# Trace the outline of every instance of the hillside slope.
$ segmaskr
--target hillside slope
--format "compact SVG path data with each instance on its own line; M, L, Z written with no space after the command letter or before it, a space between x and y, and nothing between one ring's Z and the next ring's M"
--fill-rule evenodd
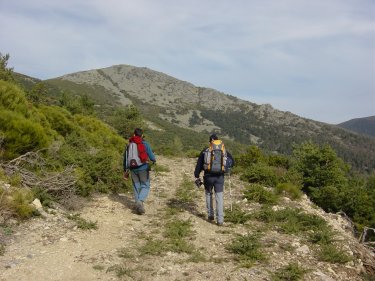
M45 281L124 280L270 280L273 275L286 265L295 264L306 270L303 280L362 280L360 273L363 269L362 262L357 254L360 246L346 228L348 224L339 216L325 213L311 204L306 197L299 201L294 201L284 198L281 204L273 207L276 211L287 207L300 208L305 212L324 218L335 231L337 240L345 251L353 260L343 264L324 262L318 259L316 246L310 243L304 233L288 235L272 224L266 224L254 219L240 226L227 222L222 228L206 221L203 190L195 188L192 184L192 176L195 160L158 157L158 164L167 167L181 167L171 172L152 172L152 190L146 205L146 215L138 216L132 212L132 194L96 195L88 202L78 211L85 220L97 222L98 229L85 231L78 228L73 220L66 219L69 212L61 208L51 209L43 217L37 218L12 228L13 234L0 237L6 241L5 253L0 258L0 281L41 280ZM237 236L251 234L259 236L264 259L258 259L248 268L240 266L241 260L235 254L228 251L228 247ZM229 177L226 182L225 201L226 213L228 217L231 203L235 203L251 214L259 210L260 205L242 200L243 183L236 177L232 175L229 186ZM179 233L188 235L179 240L174 240L165 234L168 226L177 222L181 222ZM186 193L194 199L188 203ZM185 228L188 224L192 228Z
M350 130L355 132L373 137L375 137L375 116L371 116L369 117L368 117L352 119L348 121L338 124L337 126Z
M79 94L86 94L92 97L99 104L109 106L135 104L142 110L146 119L154 121L160 120L183 128L206 133L215 132L232 140L246 145L255 144L268 151L273 151L281 153L290 153L294 144L299 144L304 141L309 140L319 144L330 144L344 160L350 163L358 169L369 171L375 168L375 139L351 133L336 126L323 123L300 117L294 114L277 110L268 104L258 105L212 89L197 87L192 84L153 70L125 65L118 65L106 68L79 72L48 80L46 82L63 90L67 90Z

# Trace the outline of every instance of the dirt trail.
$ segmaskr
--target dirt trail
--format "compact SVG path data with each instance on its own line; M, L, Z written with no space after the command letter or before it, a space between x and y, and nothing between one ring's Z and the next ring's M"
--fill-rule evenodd
M93 230L84 230L77 228L76 223L68 219L64 210L57 209L49 213L46 218L35 218L14 228L14 232L8 240L5 254L0 257L0 281L40 281L148 280L269 280L270 272L294 257L274 243L281 239L275 231L270 231L265 239L266 243L274 245L267 248L270 259L267 263L258 264L251 268L239 268L232 256L224 248L235 235L248 233L250 227L226 225L219 227L206 221L203 190L197 191L199 194L194 212L187 210L178 214L178 218L192 221L194 236L189 242L204 256L204 260L192 261L190 256L184 253L168 252L161 255L140 255L138 251L150 238L161 237L166 218L165 212L168 202L173 198L185 175L191 180L195 162L192 158L184 161L159 157L158 162L161 166L169 167L171 172L158 173L152 172L151 186L152 190L145 205L146 215L140 216L132 211L133 198L131 193L116 195L97 195L90 201L84 203L84 207L79 212L81 217L89 221L96 221L98 228ZM306 264L310 261L316 271L304 280L360 280L357 275L353 275L354 269L328 267L324 264L317 264L311 257L311 253L296 253L296 259L305 259ZM232 197L240 201L239 190L244 186L238 179L232 178ZM225 208L230 206L228 187L225 193ZM289 243L300 243L298 239L283 237Z
M158 222L164 219L160 216L166 205L167 200L173 196L176 189L180 184L184 174L193 180L192 173L194 166L193 160L186 162L159 157L158 163L169 168L174 172L152 174L152 189L148 200L145 205L146 215L140 216L133 213L132 208L132 194L108 195L97 195L90 201L85 203L85 207L79 212L85 220L97 222L98 229L85 231L76 227L74 222L68 219L62 210L58 210L54 213L48 214L46 218L35 218L17 227L6 247L6 252L4 256L0 256L0 281L7 281L15 280L19 281L42 280L46 281L67 280L119 280L115 273L107 269L125 262L119 255L119 251L129 248L133 249L142 244L142 237L153 231L157 231ZM191 270L190 266L176 265L173 261L178 255L174 253L167 253L167 257L156 257L136 258L132 262L135 270L139 262L140 272L134 272L131 279L142 280L174 280L189 275ZM187 213L185 217L192 217L198 238L196 242L205 244L208 240L214 238L217 227L194 215ZM198 274L203 275L202 280L208 278L203 274L210 269L203 266ZM204 212L203 191L202 196L198 203L201 212ZM125 279L130 277L125 275Z

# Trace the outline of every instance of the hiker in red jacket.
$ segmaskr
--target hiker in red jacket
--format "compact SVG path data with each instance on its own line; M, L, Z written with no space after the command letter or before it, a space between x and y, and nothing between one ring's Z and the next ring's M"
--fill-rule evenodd
M144 202L147 198L149 193L150 187L150 177L149 173L150 169L150 165L149 161L156 162L156 159L148 142L143 139L143 130L137 127L134 131L134 135L129 139L129 143L126 147L124 154L123 168L124 170L124 179L128 180L129 176L129 172L130 172L132 180L134 192L135 204L135 211L139 214L145 214Z

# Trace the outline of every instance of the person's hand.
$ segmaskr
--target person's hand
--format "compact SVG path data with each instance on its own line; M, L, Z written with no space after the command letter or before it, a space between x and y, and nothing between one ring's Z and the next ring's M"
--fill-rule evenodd
M123 178L126 180L130 179L129 178L129 171L127 170L128 171L124 171Z
M196 183L197 188L201 188L200 187L203 183L200 178L196 178L195 181L195 185Z

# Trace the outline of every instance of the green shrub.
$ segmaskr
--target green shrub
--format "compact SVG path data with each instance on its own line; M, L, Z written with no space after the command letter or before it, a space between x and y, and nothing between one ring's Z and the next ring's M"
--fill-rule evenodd
M164 233L164 236L170 239L175 239L179 240L186 237L192 236L194 232L192 230L192 224L190 220L181 220L177 219L169 222L166 225Z
M236 163L237 163L238 166L247 167L248 167L256 163L264 162L265 158L265 157L262 151L259 147L255 146L251 146L247 148L245 153L241 154L238 158Z
M74 120L83 130L78 133L80 133L80 137L84 137L86 141L91 146L99 148L112 148L118 150L118 152L122 153L125 146L125 140L118 135L113 129L104 123L94 117L90 116L79 115L75 115Z
M327 228L328 227L324 227L322 228L317 230L309 234L309 241L313 243L313 244L328 245L336 241L334 237L334 234L331 229Z
M341 210L342 210L342 196L341 192L337 187L333 186L323 186L319 188L310 188L310 190L309 195L312 201L323 209L328 212L337 212Z
M58 155L58 161L64 165L72 165L76 166L77 190L78 194L86 196L95 190L102 192L112 191L116 192L121 189L127 190L131 187L121 178L123 173L122 168L123 150L126 142L106 126L97 120L94 125L90 128L90 132L84 130L80 127L65 137L65 142L60 148ZM106 138L103 140L102 131L106 132ZM85 123L92 118L81 121Z
M277 183L277 178L275 172L275 170L271 167L265 164L261 163L256 163L258 164L252 164L246 169L244 173L241 177L241 179L250 183L256 183L263 184L269 186L275 186Z
M24 91L16 85L9 82L0 81L0 110L8 110L16 113L27 119L33 120L36 123L42 125L45 129L49 128L49 124L45 116L35 107L26 99L26 95Z
M303 280L304 275L307 271L296 263L290 263L290 264L276 271L272 276L272 281L294 281Z
M24 219L31 217L34 213L35 212L35 208L30 204L33 200L33 195L31 191L30 190L22 189L16 189L11 195L12 199L11 204L12 209L14 210L16 214L19 218Z
M3 153L0 157L3 157L7 159L10 159L30 151L40 149L48 146L52 139L48 131L39 124L34 122L32 119L27 119L20 114L19 113L6 110L0 108L0 131L3 131L5 138L3 144L4 149Z
M76 222L77 223L77 227L84 230L94 229L98 229L97 222L89 221L84 219L79 215L81 214L71 214L67 216L67 218Z
M168 251L168 245L167 241L163 240L155 239L156 240L150 239L148 239L146 243L141 248L140 246L139 252L141 256L144 255L154 255L158 256L162 255L166 252Z
M64 137L71 133L75 130L77 130L77 129L73 122L73 117L70 112L69 112L63 108L55 106L41 106L40 109L46 117L48 121L51 125L51 128L56 131L61 135Z
M303 175L295 169L289 169L279 178L279 182L286 183L291 183L297 186L303 186Z
M287 208L281 210L275 211L269 208L262 208L255 216L258 220L263 221L268 223L272 223L278 227L282 232L290 234L297 234L302 232L306 232L310 230L316 231L327 227L326 221L318 216L301 212L303 211L299 209Z
M13 68L8 67L8 61L10 57L9 54L2 55L4 54L0 53L0 80L9 81L14 81L14 79Z
M248 234L246 235L240 235L233 239L230 245L226 246L226 249L230 252L236 254L236 260L240 261L242 267L250 267L257 261L262 261L266 259L265 255L261 248L262 248L258 235Z
M164 232L164 236L167 240L152 239L148 238L146 244L139 249L141 255L162 255L166 252L171 251L171 252L192 254L196 252L195 247L185 239L191 237L194 233L191 228L192 226L190 220L177 220L175 221L171 221L166 224Z
M293 168L295 169L303 175L303 181L306 191L309 191L308 188L320 188L324 186L344 186L347 182L348 165L344 163L342 159L338 157L333 149L327 145L320 147L310 142L306 142L295 147L293 151L293 162L294 160Z
M297 186L291 183L279 183L276 185L276 189L275 189L277 194L284 194L294 200L297 199L301 198L302 194L303 194L300 188Z
M319 260L331 263L336 263L343 264L348 262L352 260L352 258L344 252L344 251L333 244L324 244L322 245L321 245L319 250L318 252L318 256Z
M168 249L167 247L168 251L169 251L177 253L184 253L191 254L195 252L195 248L193 244L190 243L184 239L170 239L167 241Z
M225 220L232 223L237 224L243 224L247 222L250 218L250 215L246 214L245 212L241 210L240 206L237 204L233 204L232 209L231 211L229 208L225 210Z
M298 209L286 208L275 213L276 217L276 220L279 224L283 232L290 234L296 233L305 232L309 230L316 230L326 226L327 224L325 220L315 215L305 213Z
M279 154L271 154L270 156L269 154L267 161L268 165L276 167L281 167L285 169L289 169L290 165L290 160L287 156Z
M16 173L12 174L14 175L9 176L8 180L10 185L16 187L21 187L22 181L22 177L18 172Z
M0 108L9 110L10 111L17 112L25 117L29 117L30 115L30 111L31 107L29 105L25 96L25 93L17 86L16 85L9 82L1 81L0 79Z
M247 186L244 192L244 198L248 199L248 200L256 202L261 204L265 204L272 205L276 204L278 200L278 196L272 191L274 190L269 190L261 185L257 184L252 184L248 186Z
M145 124L143 120L140 111L134 105L130 105L126 107L120 107L112 108L110 112L107 112L103 118L106 122L116 129L117 133L126 138L129 138L133 133L135 128L143 128Z
M132 279L134 279L133 274L131 274L135 271L132 269L130 269L122 265L114 265L110 267L109 267L106 272L112 272L112 271L116 273L116 276L120 278L126 275L127 276Z
M343 190L342 195L342 209L348 216L352 218L359 232L361 232L365 226L375 228L375 193L365 187L361 186L351 186Z
M48 193L45 189L38 187L36 187L32 189L33 195L34 198L38 198L43 206L48 207L52 207L52 203L54 202L54 199L52 195Z

